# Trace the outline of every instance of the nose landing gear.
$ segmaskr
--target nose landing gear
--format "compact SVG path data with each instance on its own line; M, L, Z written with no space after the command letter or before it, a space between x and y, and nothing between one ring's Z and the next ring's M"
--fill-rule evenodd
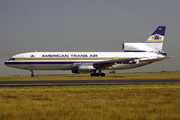
M31 74L31 77L34 77L34 73L33 70L30 70Z

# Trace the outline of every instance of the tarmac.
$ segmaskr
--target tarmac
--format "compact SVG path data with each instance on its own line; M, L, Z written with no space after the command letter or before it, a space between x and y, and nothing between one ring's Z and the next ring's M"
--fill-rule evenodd
M171 84L180 83L180 79L150 79L146 80L62 80L46 81L0 81L0 87L17 87L34 86L65 86L82 85L125 85L129 84L129 85L146 84Z

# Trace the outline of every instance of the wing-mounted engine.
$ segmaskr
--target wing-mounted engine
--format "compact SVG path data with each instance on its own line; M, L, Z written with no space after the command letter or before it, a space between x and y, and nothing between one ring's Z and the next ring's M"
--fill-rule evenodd
M72 65L74 66L73 67L77 68L73 70L72 69L72 73L89 73L94 72L92 71L96 69L92 66L94 65L90 63L76 63Z

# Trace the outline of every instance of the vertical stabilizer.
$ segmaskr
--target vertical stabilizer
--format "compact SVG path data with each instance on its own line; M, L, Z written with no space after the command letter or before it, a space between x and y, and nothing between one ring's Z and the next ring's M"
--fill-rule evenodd
M165 30L167 28L164 26L159 26L152 34L145 42L152 42L156 43L159 42L157 43L162 42L164 41Z
M124 52L154 52L158 53L165 54L162 50L164 38L165 32L166 27L164 26L159 26L151 35L146 41L139 43L125 43L123 44L123 48Z

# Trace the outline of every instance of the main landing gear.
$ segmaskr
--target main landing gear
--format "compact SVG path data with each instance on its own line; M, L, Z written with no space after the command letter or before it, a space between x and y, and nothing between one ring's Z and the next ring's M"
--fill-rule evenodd
M30 70L31 74L31 77L34 77L34 73L33 70Z
M99 77L99 76L104 77L105 75L105 73L100 73L103 71L99 70L98 69L99 73L98 72L97 74L95 69L94 72L89 75L92 77L96 76Z

